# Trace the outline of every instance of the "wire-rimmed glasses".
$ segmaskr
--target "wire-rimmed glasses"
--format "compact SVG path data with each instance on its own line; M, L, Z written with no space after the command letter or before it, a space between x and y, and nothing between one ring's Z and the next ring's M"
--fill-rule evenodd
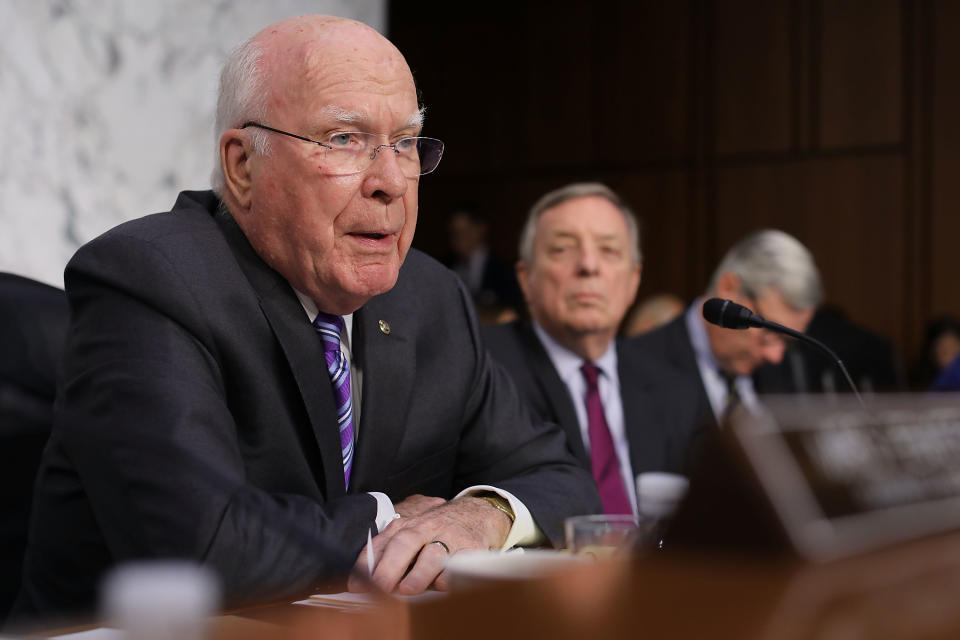
M339 132L332 134L325 142L312 139L251 121L244 124L241 128L255 127L317 145L324 150L323 171L330 175L350 175L362 172L370 167L381 149L393 149L399 166L406 177L413 178L428 174L437 168L444 150L444 143L438 139L419 136L401 138L390 144L381 144L382 135L362 132Z

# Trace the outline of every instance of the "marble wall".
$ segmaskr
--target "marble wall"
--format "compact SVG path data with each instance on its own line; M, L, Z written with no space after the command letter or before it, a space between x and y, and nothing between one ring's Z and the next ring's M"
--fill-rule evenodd
M179 190L208 188L213 158L213 117L219 68L231 48L271 22L292 15L327 13L351 17L385 31L386 0L0 0L0 269L62 286L62 269L78 246L123 220L170 208Z

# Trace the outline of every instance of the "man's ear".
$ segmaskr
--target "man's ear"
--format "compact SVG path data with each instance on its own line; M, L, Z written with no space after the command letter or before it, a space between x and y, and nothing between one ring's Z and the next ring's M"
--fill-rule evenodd
M737 274L731 271L728 271L721 274L717 281L716 290L717 297L734 300L735 301L742 296L741 280Z
M529 294L529 267L524 261L518 260L515 265L515 270L518 282L523 293L525 301L529 304L530 297Z
M632 286L632 294L630 300L630 306L635 302L637 293L640 285L642 281L642 273L643 267L642 263L638 263L635 268L635 282Z
M231 195L233 200L242 211L249 208L252 196L252 156L249 149L250 139L239 129L227 129L220 138L220 156L221 166L224 176L224 189Z

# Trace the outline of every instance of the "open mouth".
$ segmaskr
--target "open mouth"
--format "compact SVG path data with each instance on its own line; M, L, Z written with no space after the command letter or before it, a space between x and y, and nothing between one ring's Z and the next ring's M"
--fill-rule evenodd
M387 234L381 233L359 233L358 236L366 238L376 240L382 239L387 236Z

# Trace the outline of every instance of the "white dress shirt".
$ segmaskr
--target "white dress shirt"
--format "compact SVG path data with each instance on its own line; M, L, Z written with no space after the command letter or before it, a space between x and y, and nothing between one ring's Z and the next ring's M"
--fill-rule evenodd
M685 314L685 320L702 381L718 425L720 424L729 399L729 390L727 382L720 373L720 368L712 350L702 314L703 298L695 300ZM734 378L734 383L741 402L750 410L755 410L759 405L752 379L749 375L739 375Z
M508 491L487 485L478 485L469 487L460 492L455 498L491 491L498 494L508 501L515 517L514 522L501 549L508 549L514 546L536 544L544 540L544 535L536 525L528 509L521 501ZM341 335L340 349L350 365L354 434L355 443L360 433L360 408L362 404L362 371L351 355L353 314L343 315L346 335ZM379 534L394 519L399 517L390 498L382 492L369 492L377 501L376 525ZM319 312L318 307L309 297L295 290L297 297L312 324Z
M636 493L629 452L618 371L618 364L615 342L611 341L605 353L592 363L601 371L598 377L598 388L605 416L619 464L622 477L633 513L637 514ZM540 326L534 320L533 327L555 369L567 388L574 406L584 447L589 454L590 450L589 427L585 402L587 387L581 369L585 360L556 341Z

